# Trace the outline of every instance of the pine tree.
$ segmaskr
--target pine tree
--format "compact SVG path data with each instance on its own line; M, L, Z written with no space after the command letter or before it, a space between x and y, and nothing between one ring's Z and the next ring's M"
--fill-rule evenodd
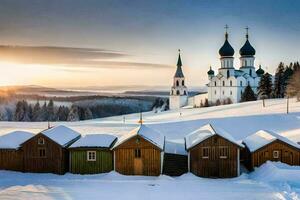
M14 121L21 121L24 115L24 109L23 111L22 101L18 101L16 104L16 107L14 117Z
M47 108L47 120L49 121L53 121L55 120L55 116L54 105L52 98L48 103Z
M298 101L300 100L300 70L296 70L298 71L294 72L293 76L291 78L287 87L287 93L289 97L293 97L296 96Z
M261 99L270 98L272 93L272 82L271 75L268 73L264 73L266 74L263 74L259 83L258 90L259 98Z
M33 109L31 104L29 104L28 111L28 116L30 121L34 120L33 119Z
M275 74L274 91L274 97L279 98L283 98L284 96L285 80L284 72L285 70L284 63L280 62L280 63Z
M241 98L241 102L252 101L253 101L257 100L256 96L254 92L250 86L249 84L248 87L247 85L243 93L242 94Z
M41 109L40 106L39 101L37 101L33 108L33 115L32 113L33 117L32 121L40 121L39 118L40 113Z
M93 115L90 109L89 108L85 108L84 113L84 120L88 120L93 118Z
M67 121L78 121L80 120L79 111L78 107L74 105L72 105L69 113L67 119Z

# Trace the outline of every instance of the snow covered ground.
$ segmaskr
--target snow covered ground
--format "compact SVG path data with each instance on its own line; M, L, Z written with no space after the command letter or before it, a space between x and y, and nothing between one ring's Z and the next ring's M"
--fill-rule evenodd
M79 175L67 174L63 176L48 174L36 174L0 171L0 199L110 199L128 199L132 200L139 199L151 199L160 200L171 199L175 200L214 199L300 199L300 167L291 167L285 164L269 162L250 174L245 174L235 179L207 179L196 177L192 174L188 174L175 178L164 176L157 177L125 176L112 172L107 174L91 175ZM167 138L166 151L184 154L183 137L205 124L210 123L222 128L233 136L235 140L241 140L261 129L272 131L286 136L295 142L300 142L300 103L292 99L290 103L290 113L286 115L286 99L281 99L266 101L266 107L262 109L262 102L260 101L205 108L185 109L158 113L150 112L143 114L143 121L150 127L160 131ZM77 122L55 123L50 125L64 124L83 134L92 134L105 133L120 136L127 133L138 126L139 114L132 114L128 115ZM47 128L47 122L22 123L18 122L0 122L0 135L16 130L30 131L36 133Z
M107 174L93 175L79 175L67 174L62 176L50 174L37 174L0 171L0 199L9 199L20 200L28 199L32 200L36 199L40 200L57 199L87 199L91 200L95 199L128 200L149 199L162 200L169 199L178 200L217 199L215 200L226 199L262 199L266 200L271 199L275 200L290 199L299 199L300 185L300 167L292 167L279 163L270 163L264 165L249 175L245 174L237 178L229 179L210 179L200 178L190 174L185 174L180 177L174 178L166 176L155 177L133 176L125 176L112 172Z

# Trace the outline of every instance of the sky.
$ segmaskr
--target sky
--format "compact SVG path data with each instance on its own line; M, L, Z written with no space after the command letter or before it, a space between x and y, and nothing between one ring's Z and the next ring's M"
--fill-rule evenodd
M215 71L220 67L218 51L224 41L224 26L228 24L229 40L235 51L235 67L239 69L239 50L245 41L245 27L249 26L249 40L256 50L256 67L260 64L267 72L274 73L277 66L280 61L287 63L300 60L300 1L296 0L233 0L229 1L225 0L212 1L206 0L89 0L0 0L0 85L40 85L52 87L126 86L171 86L178 55L178 49L181 49L181 54L187 87L202 86L208 82L206 73L211 65Z

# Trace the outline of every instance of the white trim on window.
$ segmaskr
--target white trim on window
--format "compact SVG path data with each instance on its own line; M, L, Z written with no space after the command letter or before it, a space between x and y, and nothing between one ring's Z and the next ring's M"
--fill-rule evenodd
M96 161L96 151L87 151L87 161Z
M273 158L279 158L279 151L278 150L274 150L273 153Z

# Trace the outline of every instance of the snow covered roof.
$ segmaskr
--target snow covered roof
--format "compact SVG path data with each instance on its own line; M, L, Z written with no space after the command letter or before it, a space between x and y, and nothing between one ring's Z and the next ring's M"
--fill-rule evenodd
M228 133L220 128L214 127L210 124L207 124L205 125L193 132L189 134L185 137L186 143L186 148L187 150L197 145L203 141L215 135L218 135L223 138L241 147L244 147L241 143L237 141Z
M72 129L67 127L63 125L59 125L43 131L41 133L49 138L62 146L66 146L72 141L78 137L80 137L80 133L77 132Z
M3 149L18 149L22 143L23 143L29 139L34 136L34 134L30 132L24 131L14 131L7 134L1 136L0 139L0 148Z
M264 130L260 130L255 133L247 137L243 140L244 144L247 146L250 151L250 152L254 152L262 147L267 145L271 143L276 140L279 140L290 145L300 149L300 146L296 143L293 142L287 138L273 132Z
M118 140L114 146L113 148L115 148L126 141L133 137L138 135L158 147L162 150L164 149L164 136L159 132L143 124L140 125L140 126L134 129L130 132L129 133L124 135L120 138Z
M86 135L78 140L69 147L70 148L87 147L95 147L106 148L110 148L111 146L117 138L116 136L107 134L88 134L90 135Z

